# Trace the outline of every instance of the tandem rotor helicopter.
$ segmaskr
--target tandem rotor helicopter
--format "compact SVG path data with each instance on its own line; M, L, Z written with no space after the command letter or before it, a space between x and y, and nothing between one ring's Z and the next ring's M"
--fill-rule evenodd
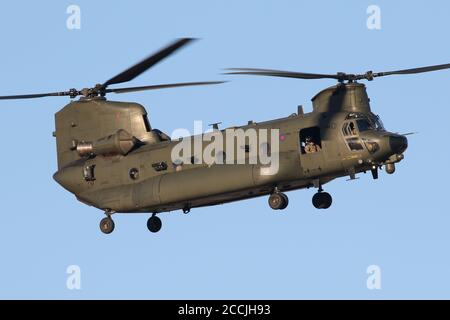
M375 73L371 71L361 74L318 74L260 69L229 69L228 74L239 74L282 77L301 79L322 79L327 78L337 80L337 84L321 91L312 98L313 111L305 114L300 106L297 112L287 117L258 123L250 121L246 125L233 128L261 130L279 129L279 150L271 150L278 153L279 167L276 173L267 175L263 164L242 164L212 165L200 163L193 157L174 163L170 152L180 141L172 141L168 135L151 127L145 107L137 103L109 101L105 96L109 93L123 93L186 86L219 84L223 81L193 82L122 88L109 88L109 86L130 81L193 40L187 37L178 40L109 80L92 88L40 94L1 96L0 100L38 98L52 96L67 96L73 99L81 95L79 100L72 101L55 114L55 129L58 169L53 178L64 188L75 195L79 201L104 211L107 216L100 221L100 230L107 235L114 230L115 225L111 217L115 213L151 213L147 223L149 231L158 232L163 224L157 214L180 209L186 214L193 208L214 205L268 195L269 206L276 211L288 207L288 198L284 192L292 190L314 187L318 189L312 199L313 207L326 210L332 203L332 196L323 190L323 186L334 179L347 176L354 180L358 173L370 171L374 179L378 179L378 170L383 167L388 174L395 173L395 164L403 160L408 143L406 136L391 132L385 129L379 117L372 112L365 85L357 82L384 76L421 73L450 68L450 64L403 70ZM237 147L245 150L246 157L255 146L245 144ZM224 148L223 153L231 152Z

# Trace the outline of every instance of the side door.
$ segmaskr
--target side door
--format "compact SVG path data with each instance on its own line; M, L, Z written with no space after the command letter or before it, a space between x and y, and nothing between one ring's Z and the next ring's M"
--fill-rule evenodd
M322 173L324 166L324 156L322 148L322 144L321 131L318 126L314 127L304 128L300 130L298 135L299 147L301 169L304 176L307 177L314 177L318 176Z

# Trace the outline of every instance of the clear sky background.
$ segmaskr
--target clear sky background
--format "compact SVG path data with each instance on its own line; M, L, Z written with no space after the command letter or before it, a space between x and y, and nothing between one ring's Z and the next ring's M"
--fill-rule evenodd
M56 167L53 114L69 102L69 98L48 98L37 100L0 102L1 169L0 276L0 298L60 298L64 299L97 298L200 299L232 298L247 299L350 298L374 299L387 298L450 298L450 216L448 190L450 152L448 147L450 70L419 75L386 77L367 84L373 111L380 114L388 130L401 133L416 131L420 133L409 137L409 147L394 176L382 173L376 182L368 174L355 181L337 180L325 186L335 200L328 211L317 211L311 205L312 189L289 192L290 206L280 213L268 208L266 197L214 207L195 209L188 215L177 212L162 214L163 230L152 235L146 228L147 215L115 215L116 231L107 237L97 227L104 213L80 203L51 179ZM224 127L285 116L295 112L298 104L304 104L307 111L311 110L310 98L321 89L334 84L332 80L304 80L220 75L224 67L260 67L323 73L381 71L450 62L449 21L450 3L446 1L242 1L48 1L4 1L0 8L0 95L54 91L90 86L102 82L177 38L187 36L203 39L178 52L128 85L141 85L183 81L232 80L220 86L172 89L121 95L109 95L109 99L141 102L148 110L152 126L170 134L176 128L193 129L193 121L222 122ZM81 30L68 30L66 9L72 3L81 7ZM368 30L366 9L372 3L381 7L381 30ZM68 265L78 265L81 269L81 290L69 290L66 286ZM368 290L366 268L377 264L381 269L381 290Z

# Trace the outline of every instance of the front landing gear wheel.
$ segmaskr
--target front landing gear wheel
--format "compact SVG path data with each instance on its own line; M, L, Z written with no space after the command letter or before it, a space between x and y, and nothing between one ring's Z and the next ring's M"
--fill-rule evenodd
M154 233L159 232L162 226L162 222L160 218L154 215L155 216L150 217L147 222L147 227L150 232Z
M285 209L285 207L286 209L289 203L289 200L286 194L282 193L281 192L281 196L283 197L283 206L279 209L281 210Z
M319 192L315 194L312 199L313 206L318 209L326 209L330 207L332 203L332 198L330 194L326 192Z
M271 194L268 200L269 206L274 210L280 210L285 209L288 205L289 201L287 196L285 194L278 192L276 193Z
M115 227L115 224L111 217L104 217L100 222L100 230L105 234L109 234L113 232Z

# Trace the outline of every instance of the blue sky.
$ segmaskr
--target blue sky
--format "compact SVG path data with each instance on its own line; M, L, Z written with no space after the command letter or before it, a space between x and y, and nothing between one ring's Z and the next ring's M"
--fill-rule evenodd
M358 298L366 299L395 298L450 298L450 258L448 252L450 216L447 202L448 161L450 154L447 144L450 111L448 107L450 70L420 75L386 77L367 84L373 111L380 115L388 129L395 132L420 132L410 137L405 159L391 177L382 172L378 181L365 174L355 181L337 180L325 186L335 200L328 211L316 211L310 203L314 190L289 191L290 205L283 213L270 210L265 198L194 210L188 216L177 212L162 214L163 228L159 234L150 234L146 227L147 215L116 215L116 231L107 237L97 227L103 212L81 204L51 179L56 167L53 114L70 101L64 98L0 102L2 148L0 164L2 169L2 199L0 231L0 298L50 298L73 299L88 298L189 299L237 298L241 299ZM0 88L3 95L65 90L73 87L81 88L102 82L178 37L197 37L201 40L174 55L129 84L141 85L171 82L225 79L233 81L216 87L185 88L109 96L115 100L140 102L147 107L152 126L168 133L180 127L192 129L194 120L231 126L289 115L302 103L309 112L311 96L334 82L252 77L228 77L220 74L225 67L260 67L323 73L380 71L450 62L448 1L411 2L407 1L183 1L76 1L4 2L0 11L0 31L2 42ZM66 9L71 3L81 7L81 30L68 30ZM382 290L368 290L366 268L376 264L381 268ZM373 3L381 8L381 30L368 30L366 8ZM68 290L66 269L70 264L81 267L81 290Z

